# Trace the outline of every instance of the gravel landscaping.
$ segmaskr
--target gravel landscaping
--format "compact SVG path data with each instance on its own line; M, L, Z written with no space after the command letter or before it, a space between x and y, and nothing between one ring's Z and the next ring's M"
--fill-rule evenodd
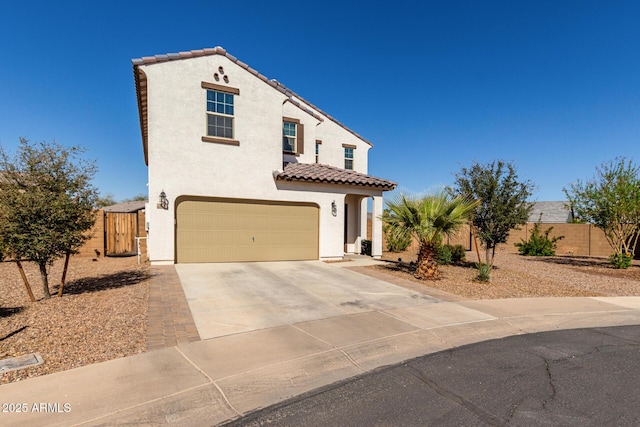
M604 296L640 296L640 262L636 259L628 270L615 269L610 266L607 259L592 257L527 257L512 253L497 253L494 264L494 270L491 274L492 280L488 283L474 281L477 271L474 264L478 260L476 253L467 252L467 262L460 265L441 266L442 279L437 281L422 281L415 278L410 262L416 260L415 252L403 253L384 253L383 259L388 260L390 264L370 267L384 273L389 274L423 284L427 294L429 288L435 289L470 299L483 299L545 297Z
M43 365L0 374L0 384L6 383L145 352L148 315L149 273L148 262L138 266L136 257L122 258L75 258L71 260L63 298L54 296L49 300L43 300L40 277L35 265L23 263L37 301L33 304L29 300L15 263L8 262L0 263L0 359L40 352L44 361ZM478 255L468 252L466 263L455 266L442 266L443 279L438 281L419 281L413 277L410 262L416 259L415 253L384 253L389 264L369 267L386 275L391 275L410 280L423 292L437 295L443 292L467 299L567 296L640 296L640 262L636 260L629 270L616 270L610 267L606 259L583 257L557 257L537 258L502 252L497 254L491 283L481 283L473 280L478 271L473 267ZM58 260L51 269L50 278L52 295L57 291L63 262Z
M31 263L23 263L28 278L37 301L31 304L15 263L11 262L0 263L0 359L39 352L44 360L42 365L1 374L0 383L6 383L140 353L145 350L145 336L149 279L149 264L138 265L136 257L121 258L100 258L95 261L90 258L71 258L63 297L56 297L64 261L59 260L51 268L50 278L51 300L44 300L40 276L36 266Z

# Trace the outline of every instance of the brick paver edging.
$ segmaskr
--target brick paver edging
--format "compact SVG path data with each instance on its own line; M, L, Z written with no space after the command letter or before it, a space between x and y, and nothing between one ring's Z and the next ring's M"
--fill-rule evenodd
M196 327L177 273L173 264L164 266L151 266L149 290L146 345L147 351L161 349L195 341L200 341L200 337Z

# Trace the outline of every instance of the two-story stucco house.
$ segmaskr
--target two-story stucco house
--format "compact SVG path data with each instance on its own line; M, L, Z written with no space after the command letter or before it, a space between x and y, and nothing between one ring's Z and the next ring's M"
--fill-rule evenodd
M372 256L379 257L382 252L382 231L379 217L382 213L383 192L394 189L395 182L367 175L368 152L372 145L356 133L276 81L268 79L221 48L222 47L133 59L133 66L145 161L148 167L149 204L146 214L149 229L148 248L152 263L216 262L333 259L343 257L345 253L358 253L367 232L367 199L372 198Z

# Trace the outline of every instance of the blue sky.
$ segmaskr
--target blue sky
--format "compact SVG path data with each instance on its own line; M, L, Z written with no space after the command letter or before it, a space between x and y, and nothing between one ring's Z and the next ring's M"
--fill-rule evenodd
M0 15L0 145L13 152L20 136L89 148L87 157L96 159L100 170L94 183L102 194L112 193L118 200L146 192L147 173L142 153L131 58L219 46L268 77L276 79L375 144L369 156L369 173L396 181L406 190L421 191L452 183L461 167L498 158L514 162L521 178L536 183L535 200L563 200L562 188L573 181L591 177L599 163L621 156L640 161L640 2L634 1L344 1L151 1L4 1Z

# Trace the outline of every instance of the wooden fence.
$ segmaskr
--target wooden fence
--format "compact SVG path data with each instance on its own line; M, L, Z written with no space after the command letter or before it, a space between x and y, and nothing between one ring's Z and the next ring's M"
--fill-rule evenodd
M139 211L130 213L123 213L105 212L101 209L96 212L96 221L94 226L90 233L91 237L80 250L77 256L88 257L114 256L137 255L137 246L136 237L146 237L145 222L145 215L143 211ZM141 239L140 243L141 247L141 253L146 255L147 249L146 239Z

